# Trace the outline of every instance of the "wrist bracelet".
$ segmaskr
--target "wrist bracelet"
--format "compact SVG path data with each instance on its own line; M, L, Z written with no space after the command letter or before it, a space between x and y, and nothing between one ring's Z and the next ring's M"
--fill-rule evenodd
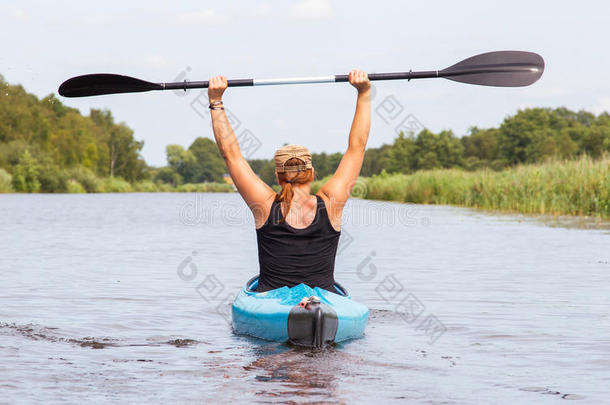
M221 100L217 101L214 101L209 104L210 107L220 105L224 104L223 103L223 101Z
M226 108L222 107L214 106L210 105L209 108L211 110L223 110Z

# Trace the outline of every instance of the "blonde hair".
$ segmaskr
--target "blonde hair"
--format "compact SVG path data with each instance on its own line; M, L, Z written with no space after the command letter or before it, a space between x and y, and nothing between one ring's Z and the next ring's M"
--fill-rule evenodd
M294 196L293 184L305 184L314 180L313 168L310 168L305 170L294 172L289 172L277 173L281 188L281 190L276 194L275 201L278 202L284 202L286 205L286 213L281 221L284 221L289 212L292 200ZM291 158L285 162L284 166L297 166L305 164L301 159L295 158Z

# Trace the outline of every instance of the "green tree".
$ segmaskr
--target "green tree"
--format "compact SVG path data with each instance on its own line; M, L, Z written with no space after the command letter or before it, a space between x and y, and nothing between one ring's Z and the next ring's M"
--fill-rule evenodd
M558 157L566 159L575 156L578 150L578 145L571 137L569 132L569 128L564 128L557 134L555 136L556 153Z
M38 166L36 161L30 154L28 150L25 150L18 163L14 168L12 181L14 189L19 192L38 192L40 188L40 184L38 178Z
M215 142L208 138L198 137L191 145L188 150L195 158L195 163L193 177L190 182L223 182L223 174L227 172L226 166Z
M610 128L597 126L586 128L581 139L581 145L582 151L595 158L600 157L605 148L604 144L607 139L610 138Z
M536 148L527 149L533 141L535 131L540 130L550 126L549 114L548 109L538 108L533 109L519 110L515 116L507 118L500 127L499 145L499 157L507 161L512 164L527 162L529 157L534 156Z
M464 149L464 157L475 157L480 160L489 162L497 158L498 140L499 132L496 128L482 130L475 127L471 127L468 135L461 138Z
M273 160L261 159L254 159L248 161L253 171L267 184L271 186L276 184L275 169L275 165Z
M190 183L195 182L196 166L196 159L192 152L184 150L183 146L177 145L168 145L166 148L167 160L170 168L172 168L180 177L184 182Z
M550 157L557 156L558 152L555 141L554 132L551 128L534 129L529 135L529 141L527 145L524 149L524 162L529 163L533 163L538 162Z
M435 138L436 143L435 152L441 168L449 168L461 166L463 160L464 148L460 139L455 137L452 131L441 131Z
M183 183L183 179L181 175L177 173L173 167L168 166L157 169L154 179L157 183L158 182L169 184L175 187Z
M370 148L366 150L363 162L361 173L362 176L368 177L379 174L388 166L389 156L389 152L393 146L385 144L378 148Z
M139 155L144 143L143 141L136 141L133 137L133 131L124 124L120 124L113 127L108 138L108 144L110 164L110 177L117 176L121 177L128 181L134 181L139 180L145 177L146 165Z
M414 166L414 155L417 149L412 135L407 136L401 131L388 152L387 165L386 170L391 173L396 172L407 173L411 172Z

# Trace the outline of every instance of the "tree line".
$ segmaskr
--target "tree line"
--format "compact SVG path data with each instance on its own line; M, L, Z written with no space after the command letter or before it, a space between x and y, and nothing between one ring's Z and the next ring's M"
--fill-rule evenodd
M174 187L195 183L222 182L227 169L214 141L209 138L199 137L187 148L177 145L167 145L167 165L159 168L149 167L140 154L144 142L135 140L133 132L125 123L116 123L110 111L91 109L89 116L84 116L76 109L65 106L53 95L40 99L24 90L20 85L8 85L0 75L0 84L3 90L0 100L0 183L9 178L13 190L28 192L65 192L76 183L88 192L98 191L96 178L120 178L132 183L144 180ZM569 159L584 155L597 158L610 150L610 115L606 112L597 115L584 111L574 111L562 108L528 108L506 118L498 127L483 129L472 127L465 136L458 137L448 129L437 133L424 129L418 133L400 133L391 144L367 149L361 174L366 177L384 173L409 173L440 168L459 168L470 171L485 168L497 170L523 163L536 163L552 158ZM334 173L342 157L342 153L316 153L312 156L317 179ZM268 184L275 184L273 159L248 160L253 170Z
M140 154L144 142L135 140L132 130L125 123L116 123L110 112L95 109L91 110L89 116L84 116L76 109L65 106L52 94L42 99L28 93L19 85L9 85L0 74L0 85L2 89L0 100L0 170L11 176L12 187L15 191L36 192L66 192L71 181L77 181L86 188L97 177L117 177L133 182L150 177L150 170Z
M445 130L437 133L424 129L416 134L400 133L392 144L366 149L361 175L367 177L383 173L411 173L421 170L429 170L443 168L459 168L470 171L487 168L498 171L511 166L542 162L551 158L572 159L583 155L598 158L610 150L610 115L606 112L597 115L584 111L575 112L563 107L555 109L545 108L532 108L520 110L515 114L506 118L497 128L482 129L475 127L470 128L468 134L457 138L451 130ZM334 173L342 157L341 153L319 153L311 155L318 179ZM269 185L275 182L273 160L250 160L254 171Z

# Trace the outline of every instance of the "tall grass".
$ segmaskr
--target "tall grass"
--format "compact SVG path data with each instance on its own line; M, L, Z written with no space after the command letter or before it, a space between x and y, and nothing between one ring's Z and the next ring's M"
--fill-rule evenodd
M426 204L444 204L495 210L537 214L593 216L610 218L610 156L595 160L585 156L571 161L556 160L534 165L523 165L509 168L499 172L484 170L469 172L457 169L422 171L411 174L386 174L360 179L366 186L366 194L363 198ZM326 179L315 183L316 191Z

